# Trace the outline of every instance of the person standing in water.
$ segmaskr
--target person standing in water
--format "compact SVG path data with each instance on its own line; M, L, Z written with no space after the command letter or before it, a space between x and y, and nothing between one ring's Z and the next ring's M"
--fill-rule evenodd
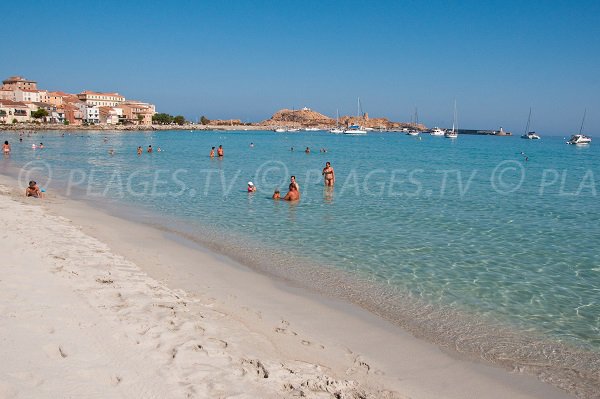
M331 166L330 162L326 162L326 165L322 172L322 176L324 177L324 184L327 186L333 186L335 182L335 175L334 170Z
M293 184L296 188L296 189L299 193L299 185L296 180L296 178L293 174L290 179L290 184Z
M215 154L215 147L212 147L209 155L210 158L214 158Z
M2 146L2 150L3 154L7 155L10 154L11 149L10 145L8 141L5 141L3 145Z
M152 147L153 146L149 145L147 151L148 153L152 153L153 151Z
M220 146L219 144L219 147L217 151L218 158L219 157L223 157L224 155L224 151L221 144Z
M141 146L138 146L137 151L137 155L142 155L143 151Z

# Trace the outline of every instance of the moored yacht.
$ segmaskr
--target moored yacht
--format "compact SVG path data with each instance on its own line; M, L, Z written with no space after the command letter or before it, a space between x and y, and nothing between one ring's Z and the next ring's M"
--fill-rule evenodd
M567 144L576 145L589 145L591 142L591 137L587 136L582 133L586 114L586 110L584 110L584 114L582 120L581 127L580 125L579 133L577 134L572 135L570 139L567 142Z
M591 143L591 138L585 135L581 134L575 134L571 136L571 137L567 142L567 144L576 145L587 145Z
M343 134L350 135L365 135L368 133L365 129L358 125L353 124L343 131Z
M435 127L430 131L430 135L433 136L444 136L445 132L444 130L439 128L440 127Z
M542 138L534 132L529 132L521 136L521 138L526 139L534 140Z

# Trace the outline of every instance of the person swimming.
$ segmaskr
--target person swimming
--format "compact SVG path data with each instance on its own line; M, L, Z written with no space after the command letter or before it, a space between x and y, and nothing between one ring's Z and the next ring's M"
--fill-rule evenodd
M280 195L280 191L277 189L276 188L272 196L272 199L277 200L281 198Z
M256 186L250 181L247 186L247 190L249 193L252 192L256 192L257 190Z
M310 148L308 147L306 147L305 152L307 154L311 153L310 152Z
M152 153L153 151L152 147L153 146L149 145L147 151L148 153Z
M140 146L138 146L137 151L137 155L142 155L143 151L142 147Z

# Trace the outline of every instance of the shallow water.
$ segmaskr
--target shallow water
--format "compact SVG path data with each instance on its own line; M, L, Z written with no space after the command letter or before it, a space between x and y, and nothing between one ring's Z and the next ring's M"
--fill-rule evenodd
M32 135L19 144L17 134L1 136L13 143L13 155L0 161L5 168L26 165L20 180L33 176L49 190L72 187L69 191L99 200L134 205L170 228L181 231L226 252L238 246L256 265L272 257L271 267L279 267L290 256L312 266L304 270L313 275L320 269L342 270L369 283L370 293L356 289L352 295L356 303L365 299L388 309L402 306L391 302L385 290L435 306L440 318L459 312L538 337L596 353L600 352L600 209L600 149L596 144L586 147L565 146L563 137L546 137L536 142L513 137L460 136L457 140L425 136L419 139L400 134L372 133L362 138L323 133L215 132L83 133L61 135L47 132ZM293 173L301 186L302 200L296 204L270 200L274 188L284 189ZM321 170L329 160L337 173L335 189L323 189ZM209 159L210 146L224 146L225 159ZM150 145L163 151L137 156L134 149ZM254 181L259 192L247 194L246 181ZM46 148L33 150L30 144L43 141ZM52 178L49 183L42 181L50 169ZM472 330L472 326L465 326L458 337ZM303 270L296 270L296 278L301 278ZM303 151L308 145L312 150L309 155ZM375 295L375 287L384 289Z

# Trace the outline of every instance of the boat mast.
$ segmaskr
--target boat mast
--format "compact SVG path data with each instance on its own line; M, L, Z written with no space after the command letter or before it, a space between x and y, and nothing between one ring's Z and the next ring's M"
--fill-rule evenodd
M454 105L454 109L452 133L455 133L455 125L456 125L457 125L457 108L456 104L456 100L455 98ZM456 128L457 130L457 126Z
M531 113L531 107L530 107L528 120L526 126L525 132L524 135L526 136L528 134L530 125Z
M581 136L583 128L586 114L586 109L584 109L584 112L582 122L580 128L579 133Z

